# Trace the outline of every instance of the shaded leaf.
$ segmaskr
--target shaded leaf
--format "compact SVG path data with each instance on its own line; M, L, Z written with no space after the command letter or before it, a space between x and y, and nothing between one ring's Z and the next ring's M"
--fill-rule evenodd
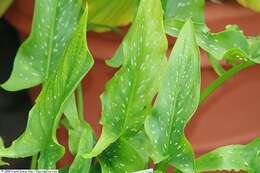
M14 1L12 0L1 0L0 3L0 18L2 16L12 3Z
M260 12L260 1L258 0L237 0L238 2L244 6L252 9L256 11Z
M184 133L184 129L187 123L197 108L199 103L200 93L200 60L198 47L196 43L194 30L190 19L183 27L176 42L166 70L166 74L164 75L154 107L151 113L147 118L145 125L146 132L151 140L154 150L152 157L156 164L167 159L168 163L180 170L184 172L190 172L188 173L196 172L194 161L194 154L191 146L185 137Z
M249 173L256 173L260 172L260 140L259 138L246 145L233 145L221 147L204 155L197 159L196 164L199 172L207 171L224 170L230 171L234 170L237 171L241 170L245 171Z
M90 173L101 173L101 166L99 162L98 163L97 159L93 161L91 165Z
M59 168L59 173L68 173L69 169L69 168L70 167L66 166L62 168Z
M126 139L131 146L137 151L142 158L145 163L148 164L149 160L149 158L151 155L152 147L150 141L145 132L144 129L141 129L138 133L132 136L126 138Z
M24 133L16 140L12 144L9 148L3 149L0 150L0 156L12 158L26 157L40 153L39 163L38 161L39 168L54 168L56 161L60 159L64 153L63 147L57 143L56 136L56 129L59 123L60 117L62 113L65 102L71 95L82 79L93 65L92 57L86 47L86 40L85 40L87 16L86 10L82 17L64 54L61 61L54 72L50 74L50 76L44 85L42 91L36 101L36 103L30 112L26 129Z
M207 30L207 29L204 22L204 10L205 0L163 0L164 8L165 9L164 20L167 33L174 36L177 36L184 23L189 19L192 19L196 28L200 28L202 30Z
M208 58L209 62L213 68L216 73L220 76L224 74L225 73L225 69L221 66L220 62L210 54L208 54Z
M88 30L101 30L99 29L104 30L102 29L106 30L110 30L118 34L121 34L121 30L118 28L114 26L106 25L102 24L88 23Z
M121 1L115 0L88 0L89 8L89 22L101 25L105 25L113 27L116 26L120 26L128 24L132 21L133 18L137 8L139 0L119 0ZM95 30L100 31L104 31L109 30L108 28L104 28L96 27Z
M33 20L32 31L28 39L23 43L19 49L15 59L13 70L9 79L1 86L5 89L11 91L15 91L31 87L39 84L43 82L47 82L49 75L53 73L56 69L60 61L62 61L62 56L66 47L67 47L74 32L82 15L83 11L82 7L84 3L83 0L77 0L73 1L69 0L37 0L35 6L35 11Z
M140 170L145 169L145 163L142 158L130 144L125 140L121 138L114 143L109 146L99 157L100 162L102 171L102 173L113 173L132 172Z
M90 154L84 155L87 157L93 157L98 155L112 143L116 141L119 137L123 136L127 137L135 134L143 127L143 123L146 116L150 109L150 105L154 96L157 92L161 66L165 61L165 55L167 47L167 41L164 32L162 20L162 10L160 0L141 0L137 15L133 24L129 32L123 42L122 50L123 54L119 64L122 64L122 66L112 79L107 84L105 90L101 97L102 103L102 118L101 122L103 127L101 136L97 144Z
M9 165L9 164L1 160L1 156L0 159L0 168L2 166ZM4 147L4 146L1 136L0 139L0 149Z
M94 142L94 137L93 132L91 128L87 123L83 122L80 121L76 106L76 104L74 96L72 96L68 101L64 110L64 114L67 119L70 126L69 130L68 128L69 134L69 144L70 150L75 157L68 171L70 173L88 173L90 169L91 163L92 160L83 158L82 155L83 153L88 152L93 148Z

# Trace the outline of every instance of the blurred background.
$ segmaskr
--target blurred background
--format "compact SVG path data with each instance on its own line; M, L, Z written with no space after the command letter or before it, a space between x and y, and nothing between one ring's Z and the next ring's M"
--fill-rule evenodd
M26 90L17 92L8 92L0 88L0 135L3 139L6 146L9 146L13 140L17 138L24 130L26 126L27 118L28 113L32 105L30 98L28 95ZM14 28L8 24L8 22L1 18L0 23L0 84L7 80L11 72L14 59L18 48L20 44L19 40L18 35ZM7 166L3 168L30 168L30 159L29 158L25 159L2 159L10 163L11 166Z

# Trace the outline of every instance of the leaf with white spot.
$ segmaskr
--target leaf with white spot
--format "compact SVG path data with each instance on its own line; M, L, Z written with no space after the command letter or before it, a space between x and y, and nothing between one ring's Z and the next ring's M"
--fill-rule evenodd
M230 59L230 58L238 60L242 58L242 59L246 58L247 55L249 50L249 46L247 41L245 37L241 31L226 29L228 30L218 33L207 33L199 31L197 31L197 39L198 43L202 48L208 52L215 58L218 60L225 59Z
M138 4L138 0L119 0L121 1L115 0L87 0L89 5L89 23L104 25L111 26L111 27L116 26L120 26L129 24L132 20L136 11ZM95 28L95 30L102 31L109 30L104 28L103 29L99 28Z
M149 158L151 154L152 148L150 141L145 132L144 129L142 129L136 134L132 136L125 138L128 142L139 154L143 159L143 160L147 165L149 162Z
M200 60L198 47L196 43L195 35L192 23L189 19L182 29L176 42L166 70L166 74L164 75L154 107L151 113L147 118L145 125L146 132L151 141L154 148L154 152L151 158L157 163L163 161L168 163L182 171L192 173L196 172L194 160L194 153L192 147L184 135L184 129L187 123L197 108L199 103L200 93Z
M184 23L189 19L192 19L193 22L196 27L196 28L200 28L200 30L207 30L204 20L204 10L205 0L164 0L164 8L165 12L164 17L164 21L167 33L171 34L169 35L177 36Z
M37 0L35 6L35 11L33 20L32 31L28 39L23 43L19 49L15 59L13 70L9 79L1 86L5 89L11 91L15 91L23 89L32 87L41 83L46 83L49 77L56 69L66 48L68 45L76 28L84 9L82 7L84 3L83 0Z
M246 145L233 145L221 147L202 156L196 160L196 164L199 172L210 171L219 171L223 170L230 171L234 170L237 171L243 170L249 173L259 173L260 171L260 138L258 138Z
M86 35L87 9L86 9L80 20L72 37L61 59L61 61L57 66L55 71L51 73L47 81L44 83L42 91L36 101L36 103L30 112L26 130L18 139L14 141L10 147L4 149L0 149L0 157L17 158L32 156L40 152L40 157L38 163L38 168L54 168L57 160L58 160L64 155L64 150L62 146L57 143L56 136L56 129L59 123L60 117L63 111L63 107L66 102L80 82L89 70L93 64L93 60L86 46Z
M102 103L102 118L101 123L103 127L101 136L91 153L86 154L85 157L94 157L98 155L112 143L116 141L121 136L130 136L136 134L142 127L146 116L150 109L150 104L158 89L159 76L161 75L161 71L162 65L165 61L165 56L167 48L167 40L165 34L162 20L163 18L163 13L160 0L141 0L137 14L137 15L129 33L127 35L123 42L122 53L123 59L121 68L107 84L104 92L101 97Z
M64 114L69 124L68 130L69 136L69 144L70 150L75 157L68 171L68 173L88 173L90 169L92 159L87 159L82 157L82 153L88 152L93 148L94 142L94 137L93 132L90 126L85 122L81 122L77 111L76 104L74 96L72 96L68 101L64 110Z
M245 37L241 31L237 28L233 26L228 26L226 31L218 33L210 33L205 23L204 16L204 8L205 4L204 0L164 0L165 8L165 25L167 33L170 35L177 37L181 28L186 20L190 18L192 19L195 29L197 37L197 41L200 47L201 47L218 60L225 58L228 60L232 59L235 61L243 59L247 56L248 50L248 44Z
M143 159L129 143L125 140L121 138L107 148L98 158L100 162L102 171L102 173L121 173L126 172L128 173L144 169L146 168Z
M260 37L250 37L248 40L250 46L249 51L249 55L248 59L249 59L255 63L260 64Z

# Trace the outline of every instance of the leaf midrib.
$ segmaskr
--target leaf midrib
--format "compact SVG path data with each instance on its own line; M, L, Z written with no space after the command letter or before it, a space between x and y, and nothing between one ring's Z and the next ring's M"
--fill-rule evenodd
M53 41L52 39L54 35L54 32L56 24L55 20L56 20L57 13L58 9L57 8L58 4L58 0L56 0L55 3L54 10L55 8L54 12L53 17L51 21L50 34L48 36L48 46L49 44L48 51L47 59L45 78L45 82L48 79L50 71L50 64L52 56L53 46Z

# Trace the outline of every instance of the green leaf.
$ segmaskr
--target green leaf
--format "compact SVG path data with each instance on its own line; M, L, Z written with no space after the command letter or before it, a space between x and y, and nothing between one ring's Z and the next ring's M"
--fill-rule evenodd
M80 121L78 113L76 108L76 104L74 96L72 96L68 101L66 106L64 110L64 114L68 121L70 126L69 130L68 128L69 134L69 144L70 150L75 157L70 167L68 172L71 173L88 173L90 169L91 163L91 159L86 159L82 157L82 153L89 152L93 148L94 142L94 137L93 132L91 128L87 123L83 122Z
M138 133L132 136L125 138L128 142L139 154L142 158L145 163L148 164L149 162L149 158L151 155L152 147L149 139L146 134L144 129L141 129Z
M142 158L130 144L125 140L121 138L111 145L99 156L99 160L101 165L102 171L102 173L114 173L131 172L138 171L144 169L145 169L145 163Z
M165 8L165 24L166 30L169 35L177 37L180 30L187 19L191 18L195 27L197 37L197 41L200 47L201 47L218 60L225 58L227 60L231 62L235 62L246 58L248 51L249 47L245 37L241 31L239 30L237 26L227 26L226 31L218 33L210 33L205 23L204 18L204 8L205 4L204 0L164 0Z
M31 87L47 81L49 77L49 75L56 71L57 65L62 61L62 57L65 49L68 45L77 26L84 9L82 7L84 3L83 0L77 0L73 1L67 0L37 0L35 6L35 11L34 15L31 35L29 37L20 47L16 56L13 70L9 79L1 86L5 89L11 91L15 91Z
M9 165L9 164L1 160L1 156L0 159L0 168L2 166ZM4 146L2 138L0 136L0 148L1 150Z
M90 30L94 30L105 29L110 30L118 34L121 34L121 30L118 28L114 26L106 25L102 24L88 23L88 32Z
M260 1L258 0L237 0L238 2L244 6L252 9L256 11L260 12Z
M163 1L165 11L164 20L167 33L174 36L177 36L184 23L189 19L192 19L196 28L200 28L202 30L207 30L207 29L204 22L204 8L205 0L164 0L164 3Z
M95 24L111 26L111 27L118 26L126 25L131 22L133 18L137 8L139 0L119 0L121 1L115 0L87 0L89 5L89 23L93 23ZM105 31L109 29L107 28L102 28L98 27L94 30L101 31Z
M145 125L146 132L150 139L155 150L151 158L157 163L165 160L171 165L184 172L192 173L196 172L194 161L194 155L192 147L184 136L184 129L187 123L197 108L199 103L200 93L200 61L199 52L192 23L189 19L182 29L176 42L166 70L166 74L164 75L154 107L151 113L147 118Z
M197 159L196 163L197 167L200 172L208 171L223 170L231 171L233 170L237 171L241 170L245 171L249 173L259 173L260 171L260 140L259 138L246 145L233 145L221 147L204 155Z
M197 31L197 40L199 45L205 50L218 60L220 60L224 58L227 59L233 58L237 60L246 58L249 50L249 46L247 41L245 37L241 31L232 30L226 29L228 30L218 33L206 33L201 31Z
M220 63L217 59L218 58L214 58L211 54L208 53L208 58L209 62L213 68L216 73L220 76L221 76L225 73L225 69L222 67Z
M250 37L249 39L248 37L248 41L250 46L249 52L249 56L248 59L249 59L255 63L260 64L260 37Z
M98 155L112 143L116 141L121 136L130 136L135 134L143 127L143 123L147 114L149 111L151 102L157 91L160 73L162 64L165 62L165 56L167 48L167 41L165 35L162 21L163 17L163 12L161 6L160 0L141 0L137 15L133 24L129 32L123 42L122 51L122 67L107 84L104 92L101 97L103 109L101 122L103 126L102 134L97 144L94 148L91 153L86 154L85 157L94 157Z
M69 168L70 167L66 166L62 168L59 168L59 173L68 173L69 169Z
M0 17L3 16L3 15L7 9L8 9L11 4L12 4L13 0L1 0L0 3Z
M71 40L66 49L64 54L61 59L61 62L57 65L56 70L50 76L44 85L42 91L36 101L36 103L30 112L26 130L18 139L14 141L10 147L5 149L0 149L0 156L12 158L26 157L40 153L39 164L38 162L39 168L54 168L56 161L60 159L64 153L63 147L57 143L56 136L56 129L59 123L60 117L63 111L63 107L66 102L80 82L89 70L93 64L93 60L86 46L85 33L86 35L87 10L81 17L82 18L78 24Z

